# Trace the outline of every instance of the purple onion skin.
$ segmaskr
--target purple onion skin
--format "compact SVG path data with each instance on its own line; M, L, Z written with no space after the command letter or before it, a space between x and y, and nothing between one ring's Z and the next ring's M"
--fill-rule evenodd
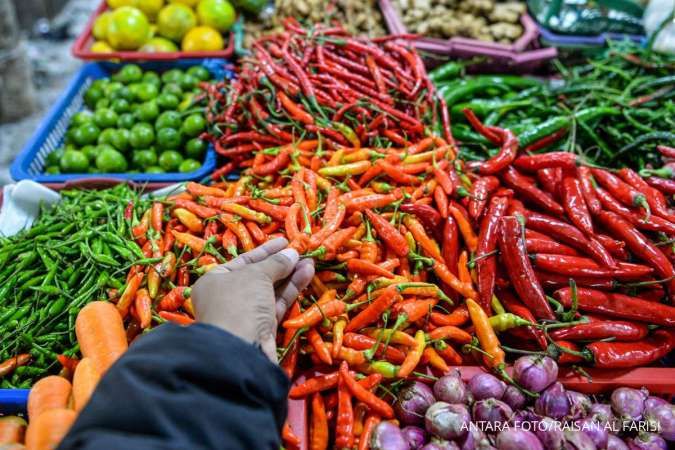
M436 400L452 404L457 403L467 403L469 399L469 392L467 387L461 378L458 370L442 377L434 383L433 392Z
M519 357L515 362L513 368L514 369L513 376L515 380L519 385L528 390L534 392L541 392L557 380L558 372L558 367L556 363L552 358L533 355Z
M531 426L539 422L543 418L529 409L522 409L520 410L516 410L511 419L511 425L518 427ZM522 425L526 423L529 425Z
M627 444L621 439L615 435L613 434L609 434L608 439L608 443L606 449L607 450L629 450L629 448Z
M675 405L665 403L652 409L645 413L645 417L654 428L652 429L657 429L661 437L668 441L675 441Z
M580 430L571 428L563 430L566 441L566 449L573 450L596 450L597 448L592 440L585 433Z
M484 450L491 449L492 447L489 440L483 431L477 427L473 426L475 427L470 427L469 431L463 439L458 442L460 446L460 450Z
M417 450L423 447L427 440L427 435L426 431L419 427L415 426L405 426L401 431L410 449L411 450Z
M590 417L586 417L577 421L576 423L579 427L594 443L598 449L602 449L606 448L608 440L608 431L602 424Z
M562 430L555 420L548 417L543 417L537 422L533 428L535 434L541 442L545 450L561 450L565 448L565 438Z
M657 434L653 433L643 433L634 438L627 439L628 448L631 450L667 450L668 446L665 440Z
M535 401L535 412L541 415L550 417L554 419L561 419L570 413L570 403L563 387L561 383L556 382L541 393L539 398Z
M451 440L463 438L468 431L471 419L469 412L465 406L460 404L450 404L443 402L435 402L427 411L425 417L425 427L428 432L443 439Z
M399 427L390 422L380 422L373 431L370 441L370 448L373 450L409 450L409 447Z
M611 401L612 409L619 418L623 420L641 420L645 407L645 401L649 394L644 390L640 390L623 387L615 390L611 396Z
M439 440L434 439L423 447L421 450L459 450L458 446L455 442L451 441Z
M500 432L496 440L496 446L498 450L522 450L526 449L531 450L544 450L544 449L541 443L534 433L526 430L513 428L508 428Z
M526 396L517 388L515 386L509 385L506 389L503 396L501 400L510 406L513 410L517 410L523 408L527 402Z
M653 396L650 396L645 399L644 406L645 406L644 411L645 414L649 413L652 410L657 407L662 405L666 405L670 404L670 403L662 398Z
M570 406L569 419L574 420L579 419L587 416L591 408L592 403L589 397L581 393L576 391L572 391L568 390L566 393Z
M486 422L492 425L492 428L500 427L507 422L508 422L513 414L513 410L503 401L490 398L490 399L481 400L474 403L472 410L472 416L474 421Z
M588 416L594 419L598 422L604 427L609 430L608 426L610 426L612 431L616 432L620 432L620 423L614 414L609 404L597 403L592 403Z
M490 398L501 399L506 389L507 385L496 377L488 373L481 373L472 377L468 384L469 389L476 401Z
M424 423L424 416L428 408L436 401L432 389L423 383L415 381L405 385L400 391L395 406L396 415L403 425L420 425Z

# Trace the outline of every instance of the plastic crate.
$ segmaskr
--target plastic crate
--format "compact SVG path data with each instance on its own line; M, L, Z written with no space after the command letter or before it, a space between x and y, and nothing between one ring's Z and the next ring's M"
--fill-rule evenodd
M225 36L227 40L227 47L220 51L186 52L150 52L128 51L116 51L105 53L97 53L90 50L94 40L92 32L95 21L101 14L109 9L106 0L103 0L99 6L89 19L83 31L76 40L71 49L73 55L79 59L90 60L110 60L133 61L162 61L194 58L198 59L211 58L229 58L233 55L235 44L233 35Z
M482 70L497 70L504 71L505 67L515 71L532 71L557 56L557 50L553 48L537 48L539 33L536 23L529 15L525 14L521 18L521 23L524 29L523 35L510 45L496 43L461 37L454 37L450 39L431 38L422 36L411 40L414 47L421 52L427 52L431 54L464 58L482 57L488 59L488 63L480 65ZM409 34L391 0L378 0L389 31L393 34Z
M84 94L94 80L109 76L120 68L122 64L107 62L85 64L74 77L60 98L46 116L32 137L17 156L10 168L10 174L14 180L30 179L42 183L60 183L79 178L98 178L109 174L43 174L45 157L60 146L63 142L70 119L76 113L84 108ZM110 175L116 178L141 182L168 183L189 180L199 180L209 175L216 167L216 151L209 145L201 168L190 173L136 174L121 173ZM234 76L226 60L206 59L204 60L181 60L169 62L151 62L139 64L145 70L164 71L173 68L185 68L197 65L205 66L216 79L230 79Z
M542 42L546 45L563 48L576 49L581 49L591 47L605 47L607 42L611 40L629 40L644 45L648 39L643 35L634 35L615 33L604 33L594 36L570 35L557 34L546 28L542 24L536 23Z

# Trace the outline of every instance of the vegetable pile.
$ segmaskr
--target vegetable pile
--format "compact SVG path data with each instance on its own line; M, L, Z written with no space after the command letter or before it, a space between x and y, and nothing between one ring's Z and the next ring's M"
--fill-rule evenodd
M557 65L561 79L545 83L519 76L488 76L460 77L462 65L452 62L433 71L430 75L451 111L454 136L464 144L460 156L465 160L482 159L496 152L489 142L472 132L462 120L462 109L469 108L487 124L511 129L518 137L521 148L534 152L544 149L562 149L584 156L586 161L609 167L630 167L639 170L649 165L661 166L659 154L654 150L657 144L675 146L675 105L673 101L675 57L651 52L628 42L611 44L606 52L589 60L588 64L569 68Z
M123 288L127 270L132 263L143 263L144 256L140 248L129 239L131 219L137 209L143 211L147 205L128 185L120 185L114 188L97 192L76 190L61 191L62 201L57 205L43 210L31 229L9 238L0 238L0 331L3 337L0 347L0 388L29 388L35 380L56 368L57 360L64 362L78 353L73 324L79 310L91 300L107 297L107 291Z

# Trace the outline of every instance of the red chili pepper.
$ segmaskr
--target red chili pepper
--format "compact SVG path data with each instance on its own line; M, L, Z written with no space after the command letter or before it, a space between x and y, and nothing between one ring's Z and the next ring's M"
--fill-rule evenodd
M581 190L587 205L592 214L597 214L602 210L602 206L595 193L595 188L593 183L591 169L585 166L577 167L577 172L580 183Z
M504 197L492 197L488 210L481 223L480 232L478 239L478 246L476 251L477 285L479 296L478 300L480 305L488 315L491 313L491 305L496 277L497 265L497 256L494 254L497 247L498 234L499 230L500 220L504 215L508 206L509 200Z
M640 207L644 209L647 219L651 214L651 209L644 194L641 193L628 184L624 182L619 178L607 171L602 169L591 169L594 177L598 182L600 184L608 190L611 195L612 195L625 205L631 207Z
M644 195L647 202L652 212L653 213L671 222L675 221L675 215L670 212L667 201L664 196L659 190L652 187L636 172L628 168L623 168L618 171L619 176L627 183Z
M497 173L501 171L511 164L516 158L518 150L518 140L511 130L494 127L484 127L471 110L465 109L463 112L469 121L476 130L494 143L501 145L499 153L495 156L480 164L479 169L479 173L483 175L489 175Z
M443 260L448 268L456 275L457 273L457 266L459 255L459 230L453 217L448 217L444 222L442 238L442 249L441 249Z
M384 418L390 419L394 417L394 412L392 408L389 404L372 393L360 385L350 374L347 362L343 361L340 366L339 372L340 374L340 385L345 386L355 398L364 403L375 413Z
M594 367L610 369L616 369L638 367L643 367L651 364L666 356L673 348L674 337L671 330L657 330L653 335L641 341L635 342L597 342L587 345L585 349L592 354L592 358Z
M591 318L589 323L574 325L570 327L552 330L549 335L556 340L561 339L574 341L579 340L592 340L611 339L617 341L637 341L645 338L649 331L647 325L624 321L618 321L598 319Z
M350 212L361 211L368 209L382 208L396 202L400 197L401 195L399 191L389 194L372 194L358 197L351 199L345 201L345 205Z
M391 271L384 269L376 264L362 259L350 259L347 263L347 268L349 272L358 273L364 275L369 275L380 276L388 278L394 278L394 275Z
M434 232L438 230L442 220L441 215L432 207L428 205L407 203L400 206L399 210L406 213L415 215L420 220L425 227L432 232Z
M344 345L350 348L363 351L366 350L371 351L377 345L377 339L354 333L346 333L344 336ZM375 356L378 358L383 359L395 364L400 364L405 358L405 354L400 350L395 347L387 346L383 343L379 343L376 349Z
M535 172L542 169L559 167L564 169L573 170L576 168L578 161L576 154L569 152L551 152L547 153L530 155L522 155L515 159L513 165L519 170Z
M360 437L359 442L358 450L368 450L370 447L370 439L373 432L378 423L381 421L379 417L375 415L369 414L366 419L364 425L363 430Z
M563 203L567 215L574 225L590 237L594 236L593 223L582 193L580 183L576 178L570 177L565 177L561 185L561 191Z
M589 258L556 254L532 254L530 256L536 269L544 271L574 277L614 278L621 280L639 280L653 273L653 269L647 266L621 262L620 261L615 269L601 266Z
M566 135L568 131L568 127L564 127L549 135L544 137L537 141L527 146L522 152L534 152L547 147L552 144L556 142Z
M10 358L0 363L0 377L4 377L11 374L15 369L19 367L24 366L29 363L32 358L30 354L20 354ZM61 359L58 360L61 361Z
M344 379L341 375L338 384L338 409L336 423L336 428L335 447L339 449L352 449L354 440L353 432L354 418L351 395Z
M499 241L502 258L514 288L524 302L532 311L537 318L554 320L555 316L536 277L528 258L523 240L521 225L517 218L510 216L500 218L501 226L501 235Z
M469 216L476 221L481 215L485 206L489 199L490 194L496 190L499 186L499 180L495 177L489 176L479 178L472 186L468 206L468 210Z
M660 190L668 195L675 195L675 180L664 179L657 177L651 176L646 178L645 177L645 181L652 186Z
M248 201L248 206L252 209L266 214L274 219L278 221L284 221L286 217L289 213L289 207L285 206L276 205L259 199L252 199Z
M584 362L584 358L580 356L561 351L557 359L558 365L568 365L577 364L581 362ZM559 346L575 352L579 352L579 347L575 343L568 341L560 340L556 340L555 343Z
M531 238L526 236L526 249L528 254L539 253L561 255L578 256L578 253L573 249L565 245L549 239Z
M555 273L544 272L537 270L537 277L545 290L554 290L569 286L570 277L561 274ZM578 286L601 290L614 290L617 288L617 284L615 280L611 278L603 278L581 277L575 276L574 280Z
M596 193L602 204L605 209L620 216L632 224L640 230L662 232L669 234L675 234L675 225L667 220L655 215L650 216L647 221L643 215L640 215L626 207L617 200L608 192L601 188L596 188Z
M255 175L262 176L274 174L282 170L287 167L290 162L290 155L288 151L284 148L279 151L277 156L269 162L255 166L251 169Z
M193 324L196 321L185 314L167 311L159 311L158 314L163 319L176 324L179 325L185 326Z
M157 310L170 311L175 311L180 308L186 299L190 297L191 292L191 288L183 286L180 286L173 289L162 298L159 302L157 306Z
M550 213L561 216L565 213L562 206L553 199L549 193L545 192L538 188L526 177L510 166L502 173L502 178L505 183L515 191L523 196L526 200Z
M372 323L376 322L384 311L401 298L397 293L396 288L392 287L386 289L369 305L362 311L350 320L345 329L345 332L349 332L358 331Z
M536 319L530 310L526 306L513 296L511 292L505 290L499 291L499 299L501 303L507 311L520 317L532 323L536 323ZM546 338L542 330L532 326L528 326L526 329L528 334L537 342L541 349L546 349L548 345Z
M295 399L300 399L319 392L331 389L337 386L339 378L339 374L337 371L332 373L310 378L299 384L296 384L292 386L289 392L289 397Z

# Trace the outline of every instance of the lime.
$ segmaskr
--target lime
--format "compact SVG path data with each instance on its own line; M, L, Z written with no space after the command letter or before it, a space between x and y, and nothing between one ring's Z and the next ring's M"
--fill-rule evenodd
M211 27L220 32L225 32L229 30L236 20L236 14L234 9L230 3L226 0L201 0L197 7L197 14L200 24Z
M189 68L186 73L193 76L201 81L208 81L211 77L210 72L206 68L202 66L197 65Z
M143 72L139 65L133 64L127 64L122 67L120 71L113 75L112 78L114 81L118 81L126 84L133 83L142 81L143 76Z
M191 8L182 4L171 4L162 8L158 15L157 22L157 30L159 35L177 42L181 40L186 33L197 25L197 18Z
M132 162L135 167L144 169L148 168L157 164L157 156L155 151L151 149L145 149L143 150L137 150L133 152Z
M184 37L180 48L185 52L216 51L221 51L224 47L224 41L220 33L215 28L208 26L199 26L191 29Z
M206 122L201 114L190 114L185 120L182 125L181 130L183 133L189 137L195 137L204 131L206 127Z
M126 100L121 98L113 101L111 106L114 111L115 112L119 114L125 113L130 111L130 103Z
M185 159L179 166L178 171L182 173L187 173L192 172L197 170L201 167L201 163L193 159Z
M48 166L55 166L59 165L62 156L65 151L64 147L60 147L55 149L46 156L45 160L45 164Z
M169 94L177 96L175 97L180 97L183 95L183 91L179 84L176 82L170 82L163 85L161 92L163 94Z
M99 128L93 123L84 123L75 129L73 134L73 138L75 142L78 146L82 146L95 143L97 140L101 132Z
M112 136L112 140L110 143L114 148L120 151L124 151L128 149L129 145L130 131L127 129L116 129Z
M103 130L98 137L97 142L98 145L111 145L114 141L114 136L116 132L116 129L112 128L108 128L108 129Z
M117 113L111 109L107 108L101 108L96 110L94 114L94 123L102 129L108 128L115 127L117 123L119 117Z
M176 3L183 4L190 7L194 8L199 2L199 0L168 0L170 4L171 3Z
M154 129L151 124L145 123L139 123L132 127L129 137L129 142L134 149L140 149L149 147L154 141L155 137Z
M148 167L145 171L145 173L152 174L159 174L167 172L159 166L150 166L152 167Z
M92 28L92 34L95 39L103 41L106 39L107 28L110 18L112 14L110 11L106 11L99 15L96 19Z
M93 81L90 87L101 89L105 89L110 83L110 79L108 78L102 78Z
M165 71L161 76L161 78L164 83L171 83L178 82L178 81L181 75L182 77L183 71L181 70L176 68Z
M143 122L152 122L158 117L159 113L159 108L154 100L140 104L135 112L136 117Z
M102 88L93 85L84 93L84 99L85 103L88 107L93 108L99 100L104 98L105 94Z
M77 126L92 122L94 118L93 114L89 111L82 111L75 113L72 117L70 122L71 126Z
M130 102L134 100L134 95L132 89L129 87L134 85L134 83L129 86L122 85L118 87L114 84L114 89L109 92L108 98L113 101L115 100L122 99Z
M161 9L164 5L164 0L135 0L136 2L135 6L143 12L146 16L152 20L154 20Z
M176 52L179 50L175 43L165 38L161 37L154 37L147 41L139 50L143 52L149 52L153 53L158 52Z
M124 114L120 114L117 123L117 127L120 128L128 129L132 127L136 122L136 119L135 119L133 114L129 113L122 113Z
M151 100L158 96L159 92L158 88L155 84L147 83L140 83L137 88L135 94L138 101L145 102Z
M157 73L157 72L152 71L148 71L144 73L142 80L145 83L149 83L154 85L159 89L161 86L161 79Z
M101 99L97 101L94 109L96 110L100 109L107 108L110 106L110 102L108 99L104 98Z
M185 146L185 153L189 158L198 159L202 158L207 148L208 144L204 140L196 138L193 138L188 141Z
M45 174L51 175L54 174L60 174L61 172L59 166L52 165L45 168Z
M160 108L164 110L169 110L177 108L181 100L176 96L172 94L160 94L157 98L157 103Z
M80 151L85 154L90 162L94 162L95 159L98 154L98 151L96 146L92 145L87 145L83 147L82 147Z
M179 79L179 84L183 91L189 91L196 87L199 81L197 78L191 75L186 73Z
M107 25L106 36L108 41L113 48L120 50L135 50L142 46L150 37L150 26L147 17L137 8L127 6L123 6L113 11Z
M107 42L101 41L95 41L90 48L91 52L96 53L110 53L114 51L114 50Z
M156 140L158 149L177 149L181 147L182 141L182 137L181 133L177 130L173 128L161 128L157 133Z
M96 166L102 173L119 173L126 172L128 166L125 158L121 153L114 149L110 148L104 148L99 154L96 159Z
M168 171L174 171L178 169L180 165L183 161L183 157L176 151L172 150L167 150L160 154L158 161L159 165L163 170Z
M174 111L165 111L158 117L155 123L155 129L158 131L164 128L170 128L179 129L182 124L182 120L181 116L178 112Z
M82 173L86 172L89 166L89 161L87 157L83 152L75 150L66 150L60 160L60 167L63 172L68 173Z

